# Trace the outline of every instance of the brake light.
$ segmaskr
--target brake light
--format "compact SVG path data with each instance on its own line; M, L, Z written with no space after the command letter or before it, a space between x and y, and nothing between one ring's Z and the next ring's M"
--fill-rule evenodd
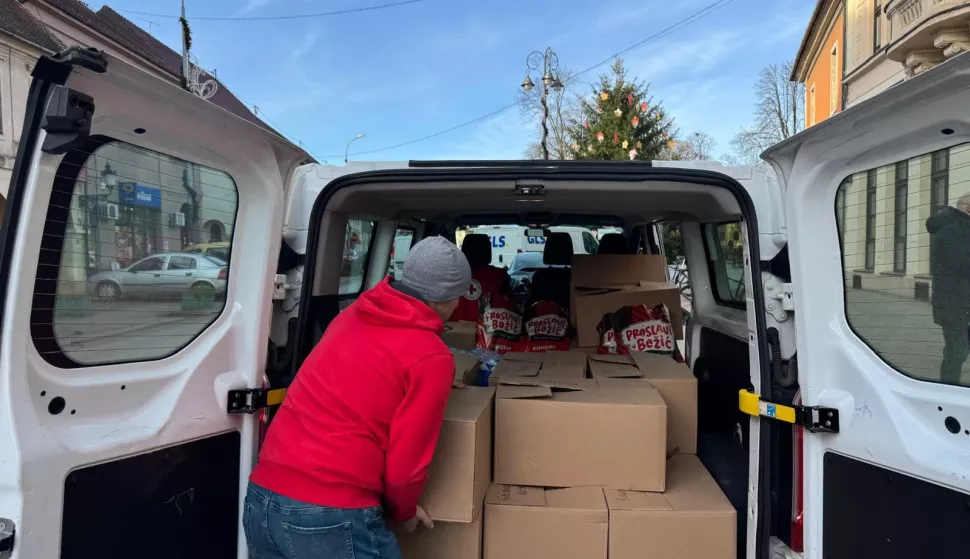
M218 279L221 280L226 280L228 275L228 273L227 268L223 268L219 270Z
M790 544L791 551L803 553L804 541L803 470L803 437L804 429L800 426L793 426L793 457L792 510ZM801 396L799 391L792 402L797 405L801 405Z

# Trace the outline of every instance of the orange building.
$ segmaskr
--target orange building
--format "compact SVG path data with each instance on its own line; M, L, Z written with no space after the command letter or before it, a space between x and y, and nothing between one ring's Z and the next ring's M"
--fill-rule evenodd
M844 106L843 78L845 34L844 3L839 0L819 0L814 11L794 62L790 79L805 85L805 128L810 127L841 111Z

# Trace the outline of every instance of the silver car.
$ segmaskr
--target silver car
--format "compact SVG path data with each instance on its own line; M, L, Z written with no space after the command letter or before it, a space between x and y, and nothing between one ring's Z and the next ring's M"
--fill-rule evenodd
M228 271L226 262L212 256L177 252L156 254L146 257L123 269L98 272L87 279L87 293L106 301L124 297L156 299L178 297L193 288L206 287L214 289L216 298L221 298L225 295Z

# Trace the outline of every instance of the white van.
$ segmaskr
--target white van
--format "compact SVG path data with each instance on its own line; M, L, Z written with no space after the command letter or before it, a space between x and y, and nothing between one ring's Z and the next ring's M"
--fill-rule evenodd
M517 254L523 252L541 252L545 244L545 236L528 235L528 228L523 226L496 225L473 228L471 232L488 235L491 241L492 253L491 265L498 267L509 267ZM569 234L572 240L574 254L595 254L598 243L589 228L570 226L553 226L546 229L551 232L565 232Z
M263 417L332 319L362 291L385 277L397 232L413 228L416 238L451 231L484 209L526 226L546 223L587 224L591 215L618 221L641 252L656 246L659 220L681 222L693 295L687 354L699 387L699 455L737 510L739 557L963 557L968 547L970 508L970 398L966 378L940 383L941 332L932 322L924 225L931 204L946 205L967 190L960 170L970 165L970 57L956 57L769 150L771 168L673 162L421 162L331 167L304 164L308 155L282 138L108 55L76 49L35 65L0 241L0 337L0 550L10 558L246 557L240 522L247 477L256 459ZM159 219L169 212L222 220L232 241L225 301L190 300L185 308L147 298L101 303L83 297L92 252L99 266L121 238L137 252L166 239L174 250L194 239L196 222ZM347 231L373 232L354 277L341 277ZM148 206L119 195L119 183L156 187ZM148 288L159 280L151 270L131 272ZM193 209L185 182L204 193ZM99 213L94 208L117 201L123 211Z

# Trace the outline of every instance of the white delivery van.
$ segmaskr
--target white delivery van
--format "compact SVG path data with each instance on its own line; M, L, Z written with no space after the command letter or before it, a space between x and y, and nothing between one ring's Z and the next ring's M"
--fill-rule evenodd
M524 252L542 252L545 245L545 236L528 235L528 228L520 225L493 225L473 228L471 232L488 235L491 241L492 253L491 266L508 268L514 259L516 254ZM595 254L598 243L589 228L573 226L553 226L546 229L550 232L565 232L569 234L572 240L574 254Z
M933 289L924 219L967 193L970 137L970 57L956 57L773 148L764 155L772 167L728 168L714 163L562 162L421 162L331 167L305 164L308 155L278 136L103 53L74 49L36 64L0 238L0 336L0 553L15 558L246 557L241 518L246 479L256 459L264 417L331 320L362 291L384 278L398 232L412 229L415 240L498 218L525 226L613 224L621 226L638 252L656 251L658 221L681 222L693 295L687 354L699 388L698 454L738 511L738 557L962 557L968 548L970 509L970 378L940 374L943 333L933 322L932 301L947 300ZM119 247L139 257L167 240L174 251L215 221L224 227L231 244L226 297L217 301L194 294L174 303L145 296L101 303L84 296L88 277L117 258ZM131 273L149 295L174 262L163 259ZM370 231L360 266L342 267L348 233ZM947 353L951 367L967 325L959 324Z

